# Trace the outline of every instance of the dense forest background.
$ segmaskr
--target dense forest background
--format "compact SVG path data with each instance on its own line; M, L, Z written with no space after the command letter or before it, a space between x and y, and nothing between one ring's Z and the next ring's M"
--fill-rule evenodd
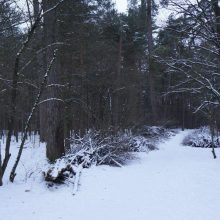
M185 1L161 1L161 5L174 9L164 27L158 27L155 22L158 12L158 6L154 1L148 0L135 1L129 0L127 13L119 14L111 0L44 0L40 2L36 0L26 0L27 10L22 11L15 0L1 0L0 5L0 132L10 131L8 135L9 141L12 134L16 135L24 130L38 132L42 140L48 143L47 152L48 158L53 160L60 156L68 145L68 140L73 131L82 134L89 129L104 130L134 129L143 125L160 125L168 127L194 128L203 125L211 124L214 129L220 126L219 118L220 82L219 64L220 50L220 9L217 0ZM40 93L39 100L35 101Z

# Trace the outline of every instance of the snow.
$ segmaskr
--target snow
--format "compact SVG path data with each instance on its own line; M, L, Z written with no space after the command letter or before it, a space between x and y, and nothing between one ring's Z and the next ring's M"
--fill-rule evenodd
M193 131L188 130L183 132L181 131L176 135L158 146L160 150L153 151L148 154L144 153L139 153L139 159L131 162L128 166L117 168L106 166L93 167L89 169L84 169L81 176L78 192L73 196L73 185L66 186L62 186L56 189L52 187L48 189L42 181L41 170L48 166L44 155L45 151L45 146L33 146L26 148L22 157L22 163L18 168L18 174L13 185L4 180L5 184L0 190L0 220L47 220L51 219L56 220L62 219L67 220L77 219L78 220L86 220L90 219L99 220L168 220L220 220L219 206L220 200L220 175L219 168L220 163L219 159L214 160L209 149L187 147L181 144L185 136ZM16 144L14 144L12 151L17 150ZM217 156L220 156L220 152L217 148Z
M183 143L185 145L189 145L193 147L198 147L211 148L212 146L212 139L211 135L210 128L206 126L202 127L198 128L200 129L195 129L194 132L192 132L187 136L184 138ZM213 137L213 142L215 147L219 148L220 146L220 137L218 133Z

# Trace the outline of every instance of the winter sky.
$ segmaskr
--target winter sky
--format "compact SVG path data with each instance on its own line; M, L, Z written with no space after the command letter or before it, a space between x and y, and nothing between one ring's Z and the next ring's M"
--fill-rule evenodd
M168 17L168 15L171 13L166 9L159 9L159 14L157 18L157 25L161 26L162 24L162 27L165 23ZM126 12L127 8L127 0L113 0L114 3L115 1L116 7L117 8L119 12ZM25 8L26 6L25 0L18 0L17 3L18 3L20 8ZM156 0L156 2L159 2L159 0Z
M114 0L112 1L116 3L116 6L119 12L125 12L127 8L127 0ZM19 0L16 2L20 5L18 6L25 7L25 0Z
M159 13L157 19L157 25L162 26L164 25L170 13L170 11L167 11L169 10L163 8L159 8ZM127 8L127 0L113 0L116 4L116 8L117 8L119 12L126 12ZM156 3L159 3L159 0L156 0Z
M115 0L116 6L117 7L119 12L125 12L127 8L127 0Z

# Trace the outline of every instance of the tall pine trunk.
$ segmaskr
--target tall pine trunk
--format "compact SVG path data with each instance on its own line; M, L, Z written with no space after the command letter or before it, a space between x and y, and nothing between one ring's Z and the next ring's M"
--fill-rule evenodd
M61 99L60 89L57 85L61 83L61 66L59 52L55 63L51 69L51 72L48 78L48 83L46 109L46 118L47 116L46 125L46 142L47 158L52 162L61 157L64 153L64 123L63 119L64 115L64 107L63 102L60 101ZM48 12L44 18L44 34L46 45L50 45L55 43L59 41L59 29L58 8L49 13ZM52 1L50 0L43 0L43 7L44 11L45 11L55 6L59 1L57 0ZM48 47L46 53L46 60L48 61L52 59L54 47Z
M118 55L117 60L118 58L117 67L116 79L115 92L114 90L115 96L115 102L114 119L114 125L117 129L118 126L120 126L120 92L121 80L121 76L122 54L122 45L123 41L122 32L121 30L119 35L118 50Z
M149 80L150 94L150 98L153 120L153 121L151 122L156 123L158 117L157 112L157 104L155 86L155 77L154 66L153 61L154 63L153 56L153 40L152 15L152 0L147 0L147 33L148 51L148 72Z
M45 142L46 140L46 136L45 138L46 132L46 123L45 125L46 119L46 108L45 103L39 105L39 113L40 128L39 126L40 134L40 140L41 142ZM39 79L40 80L43 76L46 70L46 62L45 52L40 52L42 53L37 54L37 58L36 60L38 68L37 71ZM36 48L38 50L41 48L45 48L46 45L45 45L43 37L43 31L42 26L40 26L38 31L36 34L36 39L37 43ZM33 0L33 5L34 19L36 20L40 12L40 5L39 0ZM43 101L46 97L45 94L42 94L42 99Z

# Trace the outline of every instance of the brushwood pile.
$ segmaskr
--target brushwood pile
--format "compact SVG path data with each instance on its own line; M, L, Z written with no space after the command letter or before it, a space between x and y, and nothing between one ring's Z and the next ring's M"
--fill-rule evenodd
M68 150L66 155L59 159L53 164L52 164L48 170L44 172L44 177L49 187L55 184L75 183L74 182L79 172L83 169L91 167L93 165L107 165L121 167L127 163L130 160L135 158L135 152L148 152L157 149L157 143L162 140L167 138L173 135L174 131L169 130L162 127L155 127L143 126L143 127L116 133L110 130L105 132L98 131L94 130L90 130L84 135L82 137L76 134L70 139L70 147Z

